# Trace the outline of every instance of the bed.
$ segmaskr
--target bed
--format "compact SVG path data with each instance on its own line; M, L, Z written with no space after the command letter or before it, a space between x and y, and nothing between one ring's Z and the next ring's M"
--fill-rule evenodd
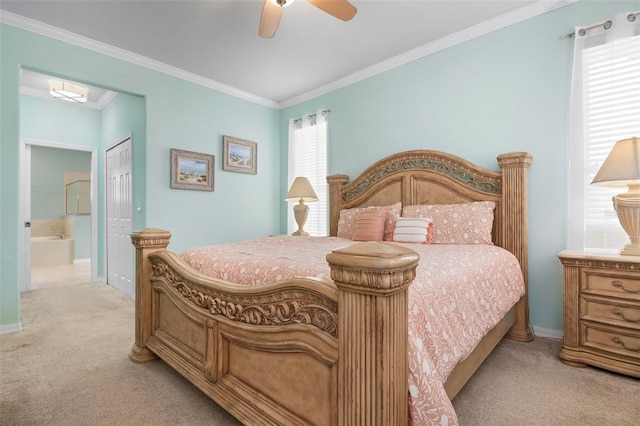
M438 151L417 150L394 154L375 163L349 183L348 175L329 175L330 237L268 237L253 245L267 245L273 253L278 245L307 244L324 247L325 266L315 259L317 255L297 249L304 267L319 266L305 273L278 273L255 286L236 283L245 275L245 269L235 275L194 268L201 262L187 252L178 255L167 250L171 233L160 229L147 229L131 234L136 251L136 300L135 341L130 354L131 361L142 363L161 358L244 424L258 424L456 424L455 414L449 403L503 337L525 342L534 338L528 321L527 284L527 171L532 159L529 153L509 153L498 156L499 172L482 168L456 156ZM417 345L422 349L422 339L416 339L413 323L417 288L423 286L417 279L438 250L452 262L467 263L463 259L507 254L515 259L517 273L510 269L506 276L520 276L522 290L491 327L441 375L434 392L447 398L428 399L435 406L422 408L416 417L415 373L427 364L413 358ZM491 243L483 245L493 254L479 251L479 245L427 244L341 241L341 213L379 206L465 205L484 202L493 204L493 220L489 227ZM236 259L248 248L230 245L217 247L222 257L226 249ZM289 270L291 262L279 253L280 270ZM482 299L481 309L493 305L471 291L472 298ZM437 341L453 340L446 332L444 336L432 336ZM485 280L490 290L493 275Z

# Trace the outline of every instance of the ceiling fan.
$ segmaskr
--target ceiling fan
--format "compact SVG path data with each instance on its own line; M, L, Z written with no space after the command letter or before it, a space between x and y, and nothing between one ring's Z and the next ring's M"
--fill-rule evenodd
M259 36L265 38L270 38L274 36L279 24L283 8L291 4L296 0L265 0L259 27ZM310 3L327 13L335 17L344 21L349 21L355 16L357 9L346 0L306 0Z

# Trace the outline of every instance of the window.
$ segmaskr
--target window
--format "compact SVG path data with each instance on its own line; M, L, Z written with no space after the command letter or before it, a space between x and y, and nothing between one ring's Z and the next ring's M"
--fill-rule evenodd
M568 248L577 250L620 249L628 240L628 236L621 227L612 203L612 196L625 192L624 188L606 188L590 185L592 180L616 141L640 135L640 25L635 14L620 14L604 23L576 30L572 89L570 175L570 207Z
M327 211L328 203L326 175L327 175L327 143L328 109L297 119L290 120L289 131L289 163L288 188L296 177L307 177L314 189L319 200L308 204L310 209L308 217L303 229L313 236L324 236L328 235ZM298 229L293 214L293 208L294 202L290 202L288 208L288 234Z

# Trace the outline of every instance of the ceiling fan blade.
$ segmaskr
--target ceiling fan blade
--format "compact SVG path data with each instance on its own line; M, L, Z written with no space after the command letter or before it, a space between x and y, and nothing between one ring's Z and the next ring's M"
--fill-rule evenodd
M356 15L357 9L351 4L346 0L307 0L312 4L318 8L331 15L335 17L344 21L349 21Z
M282 7L279 6L272 3L268 0L265 0L259 26L259 36L265 38L272 38L275 34L279 24L282 13Z

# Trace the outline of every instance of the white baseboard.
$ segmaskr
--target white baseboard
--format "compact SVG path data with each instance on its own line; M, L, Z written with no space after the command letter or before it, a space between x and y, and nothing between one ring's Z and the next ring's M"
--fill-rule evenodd
M22 327L21 322L16 323L4 325L0 325L0 335L10 334L14 333L18 333L22 331Z
M85 258L83 259L74 259L74 264L83 263L89 263L91 262L91 258Z
M559 339L563 339L563 332L558 330L548 329L534 326L533 329L535 335L539 337L543 337Z

